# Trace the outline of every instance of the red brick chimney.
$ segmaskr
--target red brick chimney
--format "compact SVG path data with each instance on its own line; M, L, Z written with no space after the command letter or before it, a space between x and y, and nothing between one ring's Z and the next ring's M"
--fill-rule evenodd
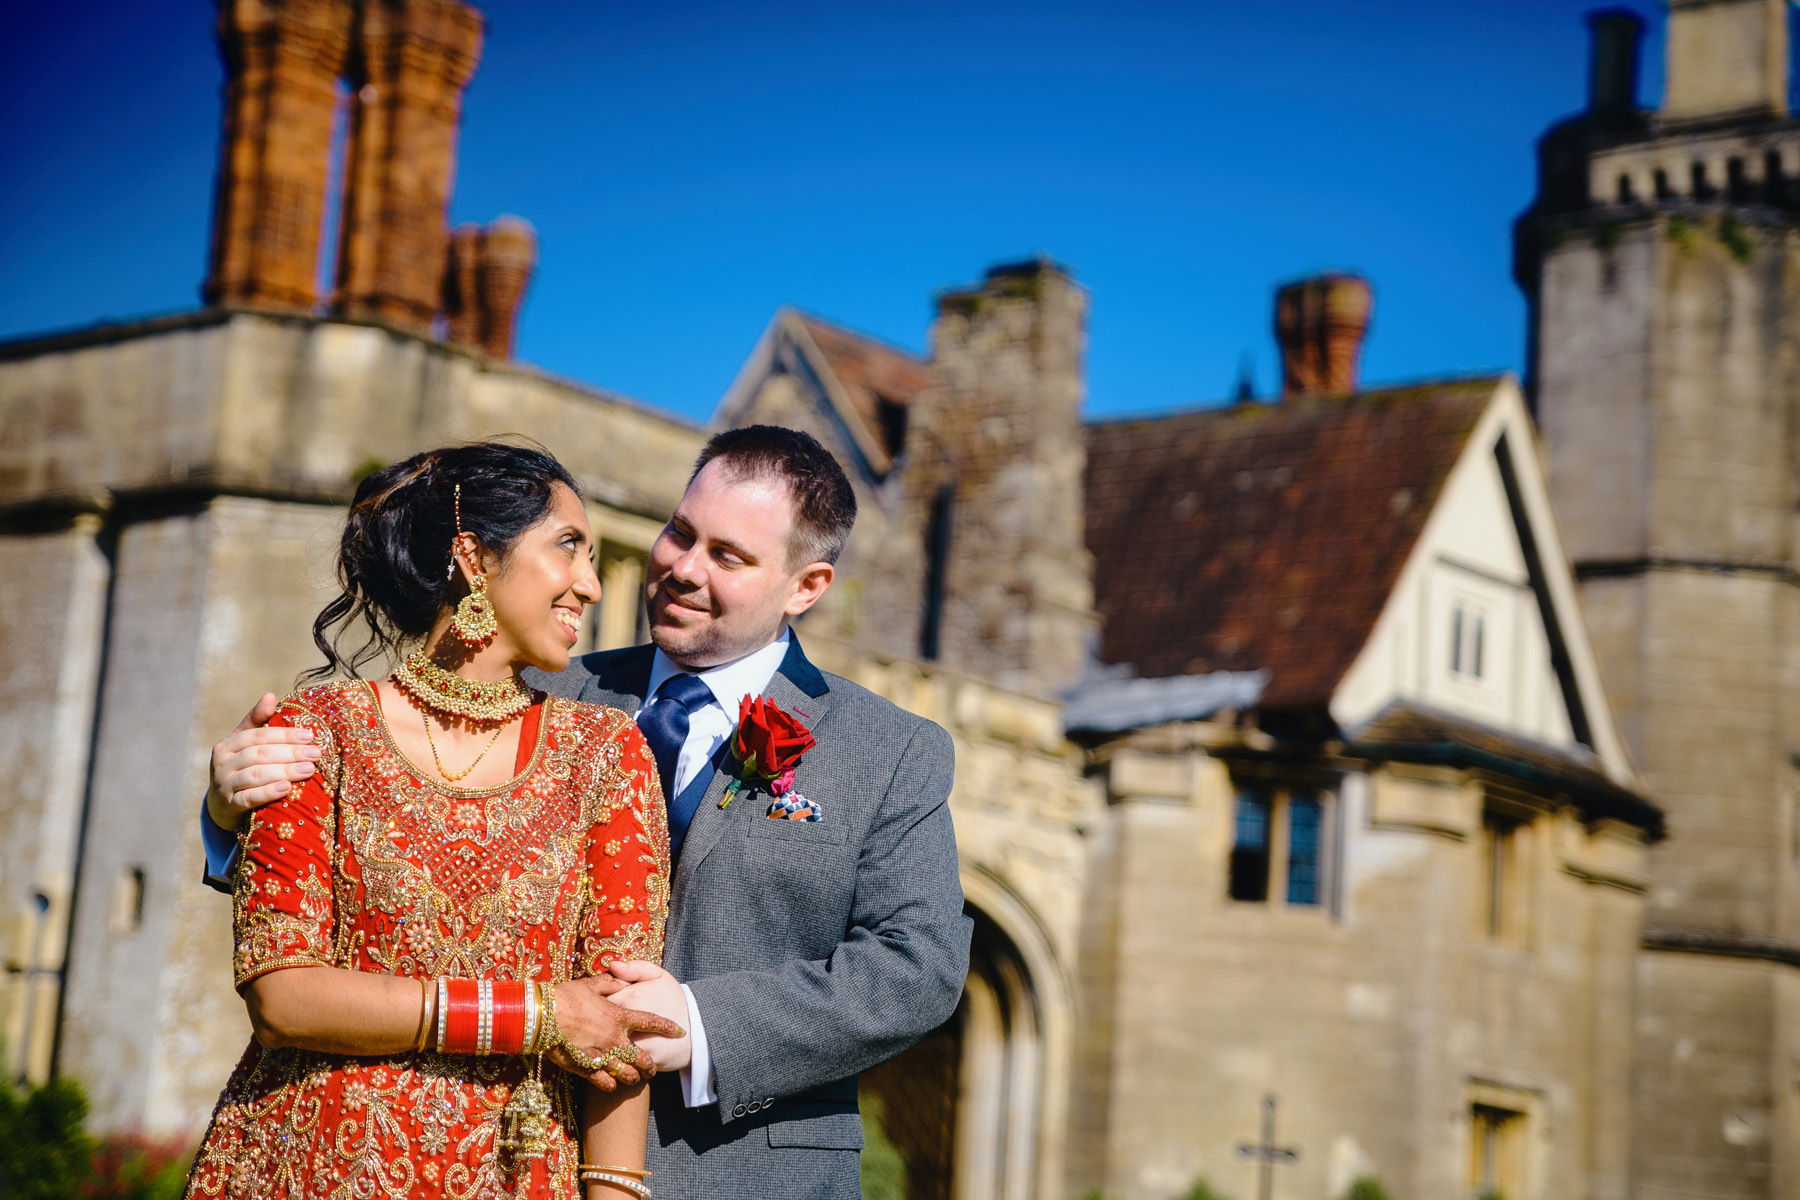
M1326 273L1283 286L1277 292L1275 330L1282 354L1283 396L1354 393L1358 382L1358 358L1373 304L1369 283L1357 275Z
M356 7L349 0L221 0L218 33L227 72L224 127L217 184L209 272L201 294L209 304L239 304L310 311L317 299L315 279L328 175L336 82L345 65Z
M429 333L441 299L449 237L446 226L463 92L479 61L483 30L482 14L459 0L362 0L358 31L356 71L352 77L353 111L338 262L336 305L344 315L376 318L423 333Z
M486 227L470 224L458 227L452 235L444 299L452 341L500 360L511 356L518 308L535 263L537 248L535 232L529 223L515 216L503 215Z

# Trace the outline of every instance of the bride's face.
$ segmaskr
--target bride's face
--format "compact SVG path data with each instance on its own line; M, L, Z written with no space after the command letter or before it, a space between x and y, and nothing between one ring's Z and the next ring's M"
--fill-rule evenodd
M555 484L551 504L544 517L517 538L503 560L488 575L488 588L498 629L490 649L513 663L523 662L552 673L566 668L578 639L584 608L599 601L601 588L593 566L591 530L583 503L567 486Z

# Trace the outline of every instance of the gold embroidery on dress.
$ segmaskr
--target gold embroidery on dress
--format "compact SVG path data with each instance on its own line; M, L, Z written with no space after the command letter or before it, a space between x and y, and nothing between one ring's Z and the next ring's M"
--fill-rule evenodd
M669 892L666 817L653 767L627 715L549 697L540 711L538 740L527 769L502 787L468 791L425 780L400 756L386 732L373 691L363 684L328 684L291 696L280 711L287 721L313 729L322 751L317 775L331 801L328 812L303 811L299 803L278 805L266 865L250 853L258 818L246 822L234 898L238 986L274 969L323 965L408 976L568 979L595 973L616 957L661 961ZM190 1174L189 1195L235 1197L377 1198L441 1193L456 1200L520 1195L530 1182L498 1148L501 1110L523 1076L523 1061L418 1054L380 1060L250 1046L226 1089ZM572 1075L547 1079L557 1131L545 1160L525 1165L537 1193L577 1200L577 1095ZM597 901L589 867L621 841L640 847L646 875L630 924ZM629 770L622 757L627 739L640 743ZM612 824L629 813L630 828Z

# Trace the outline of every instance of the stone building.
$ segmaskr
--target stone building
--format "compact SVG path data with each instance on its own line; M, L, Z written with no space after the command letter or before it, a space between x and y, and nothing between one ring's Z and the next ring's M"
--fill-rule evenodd
M1047 771L1027 792L990 770L981 742L958 725L957 827L973 904L985 919L959 1022L870 1078L922 1196L1176 1196L1200 1176L1237 1195L1253 1185L1236 1147L1255 1140L1262 1097L1279 1096L1284 1136L1304 1149L1283 1194L1337 1197L1365 1173L1408 1196L1497 1191L1508 1196L1625 1195L1629 1176L1630 1006L1641 926L1642 856L1661 819L1638 791L1586 640L1520 388L1505 375L1357 393L1354 368L1370 300L1361 280L1330 276L1282 290L1277 313L1289 393L1278 402L1084 425L1079 412L1085 295L1057 264L1036 261L994 268L980 286L943 292L926 361L795 312L779 314L725 400L721 422L769 420L810 429L852 462L864 512L845 561L852 587L804 627L888 669L940 682L966 672L1057 707L1070 761L1099 795L1070 804ZM884 440L905 429L898 469L855 447ZM1067 868L1046 875L1041 858L1061 841ZM985 918L1008 891L1022 911Z
M1635 84L1642 25L1627 12L1595 14L1590 105L1542 138L1537 198L1517 226L1517 276L1530 301L1534 407L1543 431L1548 475L1595 647L1632 757L1668 817L1670 838L1654 850L1638 991L1634 1169L1638 1196L1771 1200L1800 1193L1800 758L1796 493L1800 490L1795 401L1800 394L1800 125L1789 115L1789 7L1778 0L1671 0L1661 109L1641 110Z
M1619 675L1618 655L1692 636L1716 688L1775 675L1779 645L1701 646L1707 608L1672 611L1657 638L1594 603L1594 583L1636 577L1568 567L1634 492L1618 480L1586 494L1571 464L1621 452L1598 431L1667 398L1648 390L1595 418L1590 354L1548 343L1590 337L1607 301L1574 290L1616 241L1578 205L1527 218L1520 261L1547 263L1536 316L1537 409L1552 437L1546 457L1518 382L1501 375L1361 391L1356 366L1372 296L1354 276L1304 280L1276 296L1283 396L1142 420L1090 421L1082 414L1088 294L1054 261L1014 262L940 295L925 357L788 309L776 314L721 403L714 424L771 421L811 430L841 457L862 505L838 584L799 629L813 658L949 728L959 755L953 807L976 946L964 1000L952 1022L864 1080L916 1197L1168 1200L1202 1176L1229 1197L1252 1194L1265 1096L1276 1100L1272 1165L1281 1195L1335 1200L1365 1174L1396 1196L1657 1197L1671 1165L1701 1172L1717 1149L1678 1126L1684 1092L1663 1087L1681 1031L1655 1024L1681 997L1658 973L1715 970L1643 922L1651 869L1775 846L1772 826L1705 825L1722 793L1690 789L1665 834L1658 802L1679 771L1639 778L1632 767L1673 752L1727 769L1705 721L1778 721L1776 701L1678 690L1652 708L1653 665ZM0 762L0 1016L14 1071L79 1077L103 1126L179 1134L200 1124L249 1031L228 977L229 907L202 886L194 822L208 748L262 689L282 690L315 659L308 635L341 506L362 471L442 441L520 433L553 448L583 483L600 540L605 595L586 636L598 648L637 641L643 557L677 496L705 431L643 405L509 360L512 325L535 250L522 222L446 231L459 95L479 56L480 17L454 0L228 0L219 23L228 81L211 263L201 311L0 344ZM330 102L342 89L353 109L339 246L320 247ZM1754 1021L1757 974L1716 1019L1772 1071L1788 1051ZM1695 234L1693 254L1746 296L1782 283L1772 259L1752 281ZM1749 536L1755 517L1710 501L1665 509ZM1731 376L1750 398L1785 358L1771 347L1757 377L1736 349ZM1788 443L1759 426L1742 450L1778 455ZM1561 450L1568 429L1591 428L1595 445ZM1746 867L1738 895L1767 899Z

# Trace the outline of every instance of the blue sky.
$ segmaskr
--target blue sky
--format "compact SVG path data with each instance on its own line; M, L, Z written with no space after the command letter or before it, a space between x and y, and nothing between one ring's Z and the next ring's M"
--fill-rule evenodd
M1246 353L1263 393L1277 383L1269 310L1275 282L1327 267L1364 271L1377 293L1363 376L1381 381L1522 364L1523 303L1510 277L1510 223L1531 197L1533 141L1548 123L1584 103L1588 4L1541 0L1088 3L913 0L879 5L491 0L484 60L468 92L452 220L484 220L512 211L537 226L542 258L520 319L520 358L700 419L709 413L776 307L788 303L922 351L935 290L976 279L987 265L1043 252L1067 262L1092 293L1088 408L1095 413L1188 406L1227 397ZM32 5L11 13L0 62L0 337L195 307L205 264L222 77L205 2ZM1660 87L1659 23L1653 21L1642 93L1652 104Z

